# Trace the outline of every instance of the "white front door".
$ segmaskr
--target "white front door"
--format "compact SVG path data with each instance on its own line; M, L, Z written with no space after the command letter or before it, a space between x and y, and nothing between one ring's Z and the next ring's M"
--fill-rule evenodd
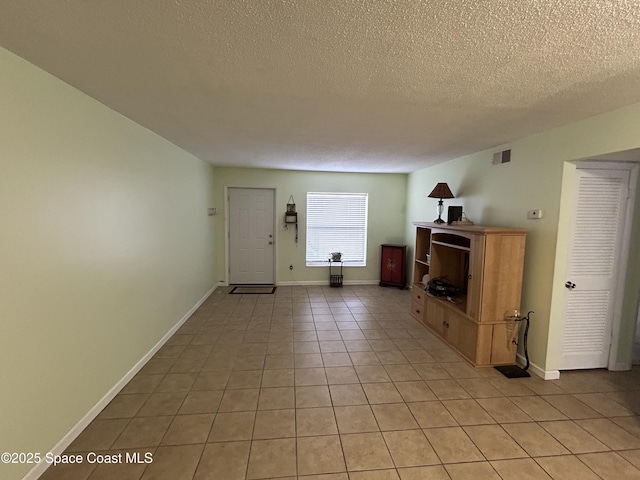
M573 369L602 368L608 367L614 315L617 304L616 290L619 273L630 174L629 170L618 170L579 168L575 171L577 175L577 194L568 264L568 276L565 283L566 297L563 334L559 370Z
M229 188L229 284L274 284L274 203L275 193L273 189L246 188Z

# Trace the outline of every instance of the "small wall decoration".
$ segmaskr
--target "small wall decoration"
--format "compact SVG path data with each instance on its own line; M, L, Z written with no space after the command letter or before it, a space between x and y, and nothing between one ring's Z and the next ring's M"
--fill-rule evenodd
M294 224L296 233L295 238L295 242L298 243L298 223L295 200L291 194L288 202L286 206L285 221L285 228L288 229L288 224Z
M292 195L291 195L287 204L287 213L295 213L296 211L296 206L295 201Z
M297 223L297 213L295 212L287 212L285 215L285 223L288 224L293 224Z
M296 206L295 201L292 195L291 195L288 202L286 206L287 209L285 215L285 224L297 224L297 219Z

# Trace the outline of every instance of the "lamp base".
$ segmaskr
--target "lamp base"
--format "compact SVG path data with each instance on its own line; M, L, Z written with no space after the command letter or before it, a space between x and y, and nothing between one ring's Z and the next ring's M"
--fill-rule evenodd
M441 224L445 223L446 222L439 217L438 219L434 220L434 223Z

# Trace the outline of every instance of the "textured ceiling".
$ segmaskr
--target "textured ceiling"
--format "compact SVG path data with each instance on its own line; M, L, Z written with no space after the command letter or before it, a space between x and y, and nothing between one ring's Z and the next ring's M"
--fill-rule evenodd
M0 0L0 44L211 164L313 170L408 172L640 101L640 3L636 0L413 0L173 0Z

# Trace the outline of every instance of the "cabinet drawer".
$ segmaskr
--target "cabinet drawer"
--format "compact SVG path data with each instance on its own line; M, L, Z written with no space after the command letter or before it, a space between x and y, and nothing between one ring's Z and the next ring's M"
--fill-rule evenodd
M412 301L411 310L411 314L414 318L422 323L424 323L424 306L422 303L418 303L414 301Z
M420 305L424 305L425 298L426 296L426 292L420 288L414 285L413 289L412 290L412 302L420 304Z

